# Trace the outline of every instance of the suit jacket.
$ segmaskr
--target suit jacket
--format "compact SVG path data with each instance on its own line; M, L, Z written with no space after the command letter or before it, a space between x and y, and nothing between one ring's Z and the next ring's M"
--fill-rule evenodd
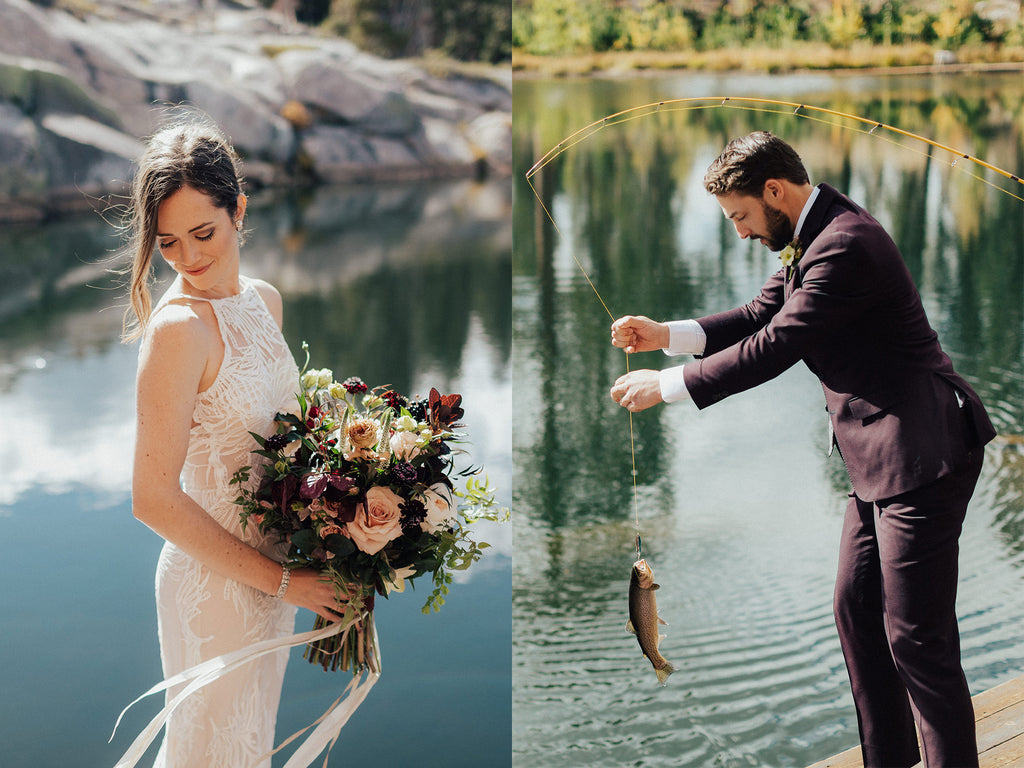
M699 409L772 379L801 360L819 377L823 387L830 425L858 497L868 502L887 498L924 486L968 462L996 433L976 392L954 370L926 317L919 294L894 242L874 218L834 188L823 184L800 232L803 255L791 269L782 269L767 281L758 297L745 306L697 320L708 337L703 357L684 367L684 382Z

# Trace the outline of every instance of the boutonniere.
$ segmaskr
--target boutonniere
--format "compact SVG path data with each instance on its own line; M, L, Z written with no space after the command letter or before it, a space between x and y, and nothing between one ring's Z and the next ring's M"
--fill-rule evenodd
M803 249L798 240L794 239L780 252L779 257L783 265L786 269L786 279L789 280L791 267L796 264L801 258L803 254Z

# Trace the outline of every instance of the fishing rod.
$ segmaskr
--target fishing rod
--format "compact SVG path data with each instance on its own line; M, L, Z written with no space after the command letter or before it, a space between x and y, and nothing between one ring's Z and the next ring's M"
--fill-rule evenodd
M569 135L544 154L525 174L528 181L538 172L560 154L604 128L662 112L672 112L725 107L785 114L779 110L761 109L746 104L792 108L792 115L806 119L815 119L829 125L844 127L840 124L812 116L822 115L849 120L871 129L858 131L872 136L878 129L921 142L936 149L946 152L953 156L950 166L954 167L962 160L966 160L1024 186L1024 178L960 150L912 132L872 119L828 108L803 103L757 97L714 96L710 97L687 97L654 102L620 111L599 119ZM1020 197L998 186L997 188L1024 202L1024 197ZM990 183L986 179L976 176L981 182ZM541 199L530 183L535 195Z
M792 109L791 115L871 135L881 136L886 132L917 141L952 156L950 167L956 167L962 159L1021 185L1021 196L975 173L968 173L975 178L1024 203L1024 180L1021 176L996 166L970 154L920 135L876 120L833 109L797 102L758 97L704 96L664 100L622 110L594 121L564 138L542 156L526 173L526 179L538 202L557 233L561 235L556 222L533 183L533 177L560 155L605 128L644 118L655 114L705 109L730 108L786 115L780 108ZM637 478L633 414L629 411L629 425L634 505L635 543L637 560L641 558L641 538L639 522ZM609 317L614 321L615 317L574 252L573 259ZM827 118L848 120L864 127L859 130ZM910 149L909 145L893 141L899 148ZM626 369L629 373L629 354L626 353ZM934 157L927 149L923 154Z

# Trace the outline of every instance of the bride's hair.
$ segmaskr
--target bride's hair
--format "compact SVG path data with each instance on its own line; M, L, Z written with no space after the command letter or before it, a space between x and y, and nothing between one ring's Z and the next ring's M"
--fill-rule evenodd
M156 241L158 209L161 203L186 185L209 196L217 207L225 209L234 221L237 213L238 196L243 191L239 158L225 135L209 121L190 115L161 128L149 141L146 150L138 162L138 169L132 183L130 208L127 215L128 251L131 257L130 278L128 291L130 304L124 316L122 341L132 341L143 335L152 311L151 283L153 278L152 259Z

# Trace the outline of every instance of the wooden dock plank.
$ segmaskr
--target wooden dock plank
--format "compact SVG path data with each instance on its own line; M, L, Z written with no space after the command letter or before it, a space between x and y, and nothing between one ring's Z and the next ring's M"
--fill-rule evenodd
M972 700L975 711L979 750L979 761L981 768L1024 768L1024 675L976 695ZM808 768L863 768L859 746L814 764Z

